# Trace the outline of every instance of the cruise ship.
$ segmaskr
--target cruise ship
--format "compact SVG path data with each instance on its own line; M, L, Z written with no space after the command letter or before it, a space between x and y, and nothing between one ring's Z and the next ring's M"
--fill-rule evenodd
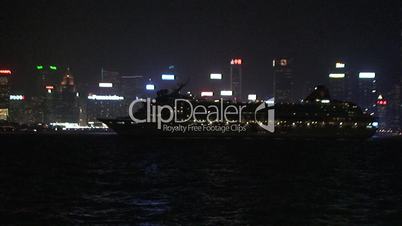
M131 106L132 112L130 116L113 119L98 119L118 134L143 137L149 136L158 137L271 137L286 138L290 137L299 138L350 138L363 139L372 137L375 133L378 125L374 117L364 113L355 103L331 99L328 90L323 86L317 86L309 96L299 103L276 103L272 101L241 103L236 103L226 100L199 99L189 95L180 94L181 86L173 91L164 90L158 91L156 98L139 100Z

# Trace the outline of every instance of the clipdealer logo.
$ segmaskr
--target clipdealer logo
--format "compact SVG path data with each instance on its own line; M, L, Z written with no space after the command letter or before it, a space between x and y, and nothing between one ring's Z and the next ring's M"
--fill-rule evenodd
M157 129L162 129L163 125L174 123L178 125L182 123L206 123L211 126L215 123L224 123L229 124L239 123L239 127L242 122L242 117L243 111L246 105L230 105L224 106L224 101L221 99L218 107L217 104L205 105L193 105L193 103L186 99L175 99L173 106L169 105L157 105L155 99L148 98L146 99L137 99L130 103L129 110L129 115L132 121L138 124L145 123L157 123ZM255 122L263 129L272 133L275 131L275 125L274 120L275 114L275 110L271 109L274 105L274 98L270 98L267 102L263 102L255 109L254 116ZM146 116L141 119L135 117L136 109L146 108ZM259 120L258 113L266 109L267 107L267 119L263 120L268 124L265 124ZM183 106L186 106L186 116L184 117L178 115L178 110L179 108L183 109ZM228 129L222 129L223 133ZM207 129L207 131L214 131L210 129Z
M261 122L257 120L257 112L266 108L266 107L270 108L274 107L274 98L272 98L267 101L267 107L265 103L261 103L256 109L254 114L255 118L255 120L260 127L272 133L276 132L275 131L275 124L274 120L275 116L275 110L273 109L269 109L268 112L268 121L267 119L268 124L266 125L265 125Z

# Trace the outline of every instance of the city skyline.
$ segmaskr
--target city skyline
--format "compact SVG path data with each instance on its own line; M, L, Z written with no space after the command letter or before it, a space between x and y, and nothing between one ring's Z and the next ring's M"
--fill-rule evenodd
M127 115L127 109L133 99L163 96L178 87L184 93L209 100L221 98L237 103L251 101L265 101L275 97L275 103L302 103L315 87L322 87L333 100L347 101L358 104L365 113L375 116L380 113L387 124L396 128L400 128L400 84L401 79L400 62L400 30L396 2L385 4L362 4L357 1L329 3L310 2L304 3L289 1L250 4L241 0L234 1L230 4L206 2L187 5L179 0L168 3L157 2L158 8L152 3L100 2L83 5L73 2L60 7L45 0L24 5L8 2L5 6L15 9L11 14L7 12L0 16L0 23L7 32L1 38L3 50L0 54L0 68L3 72L2 85L2 117L8 119L12 112L16 117L26 109L32 117L28 122L93 122L100 118L114 118ZM387 99L387 103L377 107L379 95ZM28 103L25 107L11 104L22 100Z
M130 87L130 78L141 78L143 84L152 84L155 90L168 89L174 88L182 83L186 84L186 90L197 93L201 91L212 91L217 94L223 90L230 90L234 92L232 71L233 66L240 69L244 66L244 58L236 58L226 61L226 70L222 71L212 71L199 77L200 84L192 84L192 86L188 86L191 81L185 76L176 73L175 66L171 65L163 70L158 75L149 76L117 71L106 70L100 67L99 73L91 83L80 83L76 84L79 92L90 93L102 83L111 85L116 83ZM304 90L302 91L295 89L296 85L290 84L296 82L294 62L293 58L278 57L273 59L271 65L267 68L267 72L273 73L274 79L266 86L266 90L270 91L268 95L259 92L255 92L255 87L245 87L241 84L249 79L247 74L244 78L239 78L239 89L245 89L245 93L239 94L243 98L252 93L258 93L260 98L270 98L276 96L286 96L291 98L286 101L297 102L304 98L296 98L300 93L307 94ZM331 62L332 66L328 68L326 72L321 75L319 81L306 80L304 85L308 85L307 92L318 85L324 85L331 89L332 98L357 102L358 101L350 98L350 94L346 95L352 89L357 89L357 83L353 86L347 88L344 83L342 90L344 95L339 96L339 87L336 88L332 83L335 81L345 80L340 78L344 78L348 80L352 78L357 79L360 73L374 73L376 82L385 78L376 71L366 70L358 70L350 67L350 62L338 61ZM34 80L34 85L30 85L31 89L34 88L35 92L29 92L16 86L14 80L16 77L14 68L1 68L0 73L8 76L10 92L33 96L37 94L39 85L41 87L51 86L55 87L60 85L61 79L66 74L71 73L69 66L39 64L32 67L31 73ZM275 78L275 74L280 79L289 79L285 84L286 94L275 94ZM387 90L385 86L378 86L378 91L384 94ZM147 89L146 86L142 87L135 85L132 92L136 89ZM286 73L284 75L282 69L278 70L277 68L286 68ZM287 78L287 72L291 76ZM342 64L342 68L337 66ZM167 79L166 76L172 76ZM75 78L76 73L73 72ZM220 81L219 83L213 81Z
M269 70L272 59L285 55L295 59L295 73L297 81L309 80L321 83L326 79L324 75L336 60L342 59L357 70L365 70L376 71L383 79L384 86L389 87L396 76L399 52L395 46L399 45L398 2L371 4L363 4L359 2L334 2L326 4L318 2L301 3L288 1L266 3L258 2L250 4L244 1L235 1L230 4L206 2L188 5L179 1L132 4L126 2L112 3L102 2L83 5L76 2L61 7L46 1L22 4L7 2L5 6L13 10L0 16L0 23L5 35L1 37L2 50L0 54L1 66L7 68L16 68L15 75L18 85L26 89L32 76L30 70L37 64L54 64L72 67L79 83L90 83L96 81L100 68L152 77L158 76L168 65L175 65L177 73L190 78L192 83L202 83L202 77L214 71L229 72L226 60L237 57L244 59L243 74L248 80L243 83L246 89L251 87L263 95L270 95L273 91L270 85L273 80L273 72Z

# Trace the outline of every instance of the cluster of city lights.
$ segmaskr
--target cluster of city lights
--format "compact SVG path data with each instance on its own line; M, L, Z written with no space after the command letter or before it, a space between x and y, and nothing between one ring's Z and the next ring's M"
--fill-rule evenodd
M373 72L360 72L359 74L359 78L363 78L364 80L364 78L371 79L375 78L375 73Z
M97 95L91 94L93 95L89 95L88 98L90 100L106 100L115 101L124 100L124 97L115 95Z
M379 95L376 103L378 104L376 105L380 105L384 106L388 104L387 100L384 99L382 95Z
M175 75L171 74L162 74L161 78L163 79L161 80L171 80L169 81L175 80Z
M102 88L112 88L113 86L113 84L111 83L99 83L99 87Z
M146 90L151 91L155 90L155 85L151 84L147 84L146 86Z
M36 68L38 70L43 70L44 68L44 66L42 65L37 65ZM53 70L57 70L57 66L53 65L52 65L48 67L50 68L48 69Z
M242 59L236 58L237 59L232 59L231 62L232 65L241 65L242 63Z
M222 80L222 74L218 73L211 73L210 75L210 79L213 80Z
M10 95L9 98L11 100L25 100L25 96L23 95Z
M343 63L337 62L339 63L336 63L335 67L338 68L345 68L345 64Z
M256 101L257 99L257 95L255 94L249 94L248 97L248 101Z
M329 77L332 78L344 78L345 76L345 74L341 73L333 73L329 74Z
M0 75L11 75L12 74L11 70L6 69L2 69L1 71L0 69Z
M232 96L233 94L234 93L230 90L222 90L220 93L221 96Z
M213 92L209 91L204 91L202 92L201 93L201 97L211 97L215 94Z
M231 90L223 90L219 92L222 97L229 97L233 96L233 91ZM202 91L201 93L201 97L212 97L214 96L214 92L210 91ZM255 94L249 94L248 97L248 101L256 101L257 99L257 95Z
M377 105L387 105L387 103L388 105L387 100L378 100L377 103Z

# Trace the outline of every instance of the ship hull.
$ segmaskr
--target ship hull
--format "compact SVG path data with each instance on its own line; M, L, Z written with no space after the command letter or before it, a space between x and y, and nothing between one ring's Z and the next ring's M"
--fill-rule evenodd
M221 132L223 131L191 131L185 130L168 131L161 129L157 129L157 125L153 123L135 124L130 121L124 121L112 119L102 119L101 121L118 134L123 136L146 137L223 137L232 137L236 138L245 137L253 137L287 138L325 138L366 139L372 137L376 131L374 128L354 128L350 127L340 128L327 127L317 128L285 128L277 127L273 133L262 129L257 126L248 126L247 129L242 131L238 130ZM182 128L189 126L187 125L182 125ZM178 125L177 128L181 128Z

